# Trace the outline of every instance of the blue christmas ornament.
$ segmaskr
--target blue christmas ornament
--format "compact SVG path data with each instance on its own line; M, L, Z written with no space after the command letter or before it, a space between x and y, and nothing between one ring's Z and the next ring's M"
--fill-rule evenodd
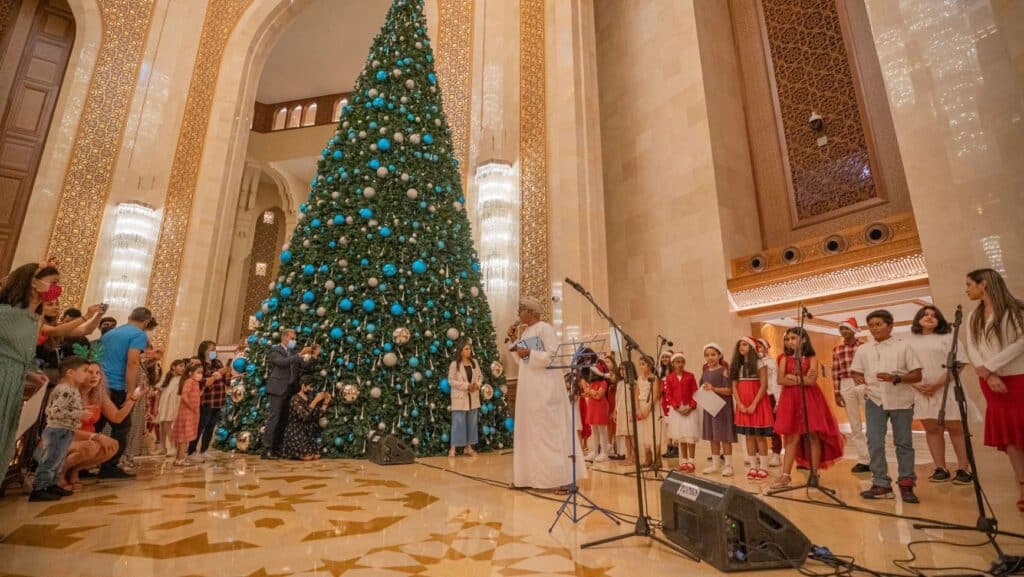
M388 151L391 147L391 141L387 138L380 138L377 142L377 146L378 150L383 151Z
M392 343L385 343L383 346L383 351L388 352L392 351L394 347Z
M446 394L449 394L451 390L449 382L447 378L440 379L439 387L442 392Z
M338 436L334 438L334 442L335 446L340 447L343 443L344 441L342 437Z
M343 335L342 329L338 327L333 327L330 332L330 337L336 340L341 339Z
M371 333L375 332L376 330L376 325L372 323L368 323L365 327L366 332Z
M229 435L229 433L225 428L221 427L216 430L216 437L218 441L223 441L227 439Z
M315 298L315 293L312 291L305 291L302 296L302 301L307 304L314 302Z
M251 335L247 337L246 341L249 345L253 345L257 342L257 338L256 335Z
M268 300L267 304L269 310L273 311L277 309L279 305L279 301L276 297L272 297Z
M389 237L392 233L391 229L386 226L379 228L379 232L380 236L385 237Z
M419 412L417 408L414 408L410 413L413 418L418 417L420 413Z
M292 258L292 254L290 251L286 250L281 252L280 259L282 263L286 263L290 262Z
M411 269L415 273L420 274L426 272L427 268L427 264L422 260L417 260L413 262Z
M377 159L373 159L369 161L368 165L371 169L375 170L379 168L381 165L380 161Z
M391 314L397 316L401 315L404 311L402 305L397 303L391 304L390 310Z
M442 433L440 438L443 444L444 443L448 443L450 439L449 435L446 433Z
M386 79L387 79L387 72L383 70L379 70L376 74L376 78L378 81L382 81Z
M246 364L246 359L242 357L236 357L232 362L232 367L235 371L240 373L245 370Z
M424 134L422 138L422 141L426 144L432 144L433 140L433 139L432 135L428 134Z
M369 208L361 208L358 213L361 218L368 220L373 217L373 210Z
M257 320L262 320L264 315L263 312L264 311L258 310L260 311L256 311L255 315L254 315Z
M436 76L434 73L430 73L427 75L428 81L432 84L436 84L437 80Z
M343 157L343 152L340 150L335 150L332 154L332 158L335 160L341 160Z
M362 303L362 307L364 311L369 312L373 312L376 307L376 302L372 299L365 299Z
M409 366L414 368L418 366L420 361L419 361L418 357L413 356L408 359L408 362Z
M377 108L381 108L385 105L385 101L382 97L378 96L379 97L374 98L371 105Z
M339 301L339 308L344 311L351 311L353 307L353 303L350 299L346 298Z
M504 425L505 429L509 432L513 432L514 430L514 419L511 417L509 417L504 420Z
M397 272L397 268L394 264L388 263L382 267L383 274L388 277L396 276Z
M306 264L303 268L303 274L307 276L312 275L314 274L315 270L315 269L314 265L310 264Z
M289 286L285 286L280 289L280 295L285 298L289 298L293 293L293 289Z
M362 258L360 261L360 265L363 266L368 266L369 264L369 260L366 258Z
M327 273L329 269L328 270L328 266L324 264L319 267L318 272L323 273Z
M436 244L438 249L442 249L442 251L445 247L446 246L444 241L443 240L439 240Z
M499 388L494 388L493 397L495 399L500 399L502 395L501 389Z
M335 225L339 225L344 224L345 220L344 216L339 214L333 217L333 221ZM335 242L331 240L332 244Z

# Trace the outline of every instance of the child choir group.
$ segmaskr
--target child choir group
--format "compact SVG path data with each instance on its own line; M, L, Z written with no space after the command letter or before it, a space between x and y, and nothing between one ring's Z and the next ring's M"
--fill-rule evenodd
M713 341L703 346L703 364L699 380L688 370L686 356L678 351L663 352L658 368L651 357L640 358L635 399L638 438L641 455L633 456L631 409L625 379L632 369L628 362L617 368L611 355L603 358L580 376L580 434L588 461L600 462L619 458L608 434L609 426L615 426L615 440L621 440L626 454L622 457L629 465L638 457L644 467L658 466L661 457L655 431L669 439L678 454L680 471L696 473L695 448L701 440L710 444L711 463L701 472L729 477L735 475L731 461L733 445L743 434L747 453L747 478L758 482L769 478L769 467L782 465L784 471L790 471L794 461L808 466L810 460L797 442L804 431L803 404L798 385L804 383L806 391L812 456L819 457L817 465L823 468L843 456L843 437L817 384L818 374L813 362L814 352L806 332L796 327L785 333L786 352L775 359L766 340L748 336L739 339L731 350L731 361L725 361L723 347ZM697 405L701 389L721 399L710 409ZM780 435L786 439L785 460L778 458L782 447ZM788 475L782 476L776 485L788 484ZM796 363L797 347L801 347L801 364ZM593 451L585 450L593 438ZM616 390L609 391L610 384L617 384Z
M637 374L628 361L617 367L610 354L579 374L578 434L587 461L640 460L643 467L660 467L660 457L679 456L678 471L696 473L695 450L698 442L709 442L711 463L701 473L733 477L732 452L740 434L744 437L748 480L767 481L770 467L782 466L771 488L790 486L793 463L814 470L825 469L843 457L846 440L819 383L827 369L818 361L808 333L799 326L785 330L782 353L775 358L766 339L741 337L731 349L731 359L726 363L723 347L713 342L703 346L703 365L698 377L687 369L687 357L680 351L663 353L657 367L651 357L640 358ZM871 486L859 494L866 499L891 499L895 496L885 454L889 432L895 449L898 473L896 486L904 503L917 503L912 422L920 421L935 468L928 481L970 485L975 477L967 458L960 409L956 404L946 357L954 345L952 327L936 306L922 306L913 319L910 334L894 334L894 315L879 309L867 315L867 335L858 337L861 328L853 317L841 323L830 367L836 406L847 414L856 461L852 473L871 473ZM986 401L985 444L1007 454L1021 490L1017 508L1024 512L1024 305L1009 292L998 272L984 269L968 274L966 295L979 303L961 333L967 346L958 345L958 361L973 365ZM952 444L958 464L954 474L946 466L946 436ZM631 411L635 405L639 455L633 455ZM636 376L634 403L630 403L626 375ZM660 437L669 442L669 452L660 456Z

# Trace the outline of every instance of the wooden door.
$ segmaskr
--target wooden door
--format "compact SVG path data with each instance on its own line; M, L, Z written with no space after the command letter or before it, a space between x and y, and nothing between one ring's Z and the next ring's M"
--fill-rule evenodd
M10 270L37 171L73 44L75 32L73 15L63 0L40 0L11 89L7 107L0 121L0 276ZM49 235L50 230L40 230L38 234Z

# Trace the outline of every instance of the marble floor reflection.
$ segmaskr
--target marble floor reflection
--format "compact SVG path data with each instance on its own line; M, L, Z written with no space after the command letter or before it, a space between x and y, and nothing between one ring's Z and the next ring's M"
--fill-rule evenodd
M695 564L641 538L581 551L580 543L626 531L632 524L618 526L596 514L575 525L564 518L548 533L558 505L554 496L536 496L504 487L511 477L512 455L490 454L471 459L428 458L407 466L381 467L365 461L273 462L224 454L207 463L179 471L161 459L141 465L139 480L89 483L77 494L56 503L29 503L22 495L9 495L0 501L0 575L51 576L271 576L314 575L340 577L408 575L467 576L513 576L546 575L609 576L711 575L719 573L707 563ZM908 542L931 539L969 545L983 541L977 534L938 530L917 531L908 520L763 496L813 540L872 569L895 571L894 560L906 558ZM898 513L971 524L975 518L972 488L920 482L921 505L905 505L897 500L864 504L855 494L868 480L851 475L845 461L824 474L824 481L852 505L889 513ZM599 463L582 486L586 494L604 507L628 514L636 513L635 481L620 464ZM980 468L1005 531L1024 532L1024 514L1016 512L1013 482L1005 457L985 448L980 455ZM913 547L920 567L963 566L987 569L993 557L990 548L924 544ZM739 456L734 461L740 476L725 481L761 494L768 484L746 481ZM655 517L660 517L659 481L647 482L649 501ZM1024 554L1024 541L1001 539L1009 553ZM931 470L923 463L917 469L923 480ZM810 561L806 567L823 572L827 568ZM790 569L765 574L794 574Z

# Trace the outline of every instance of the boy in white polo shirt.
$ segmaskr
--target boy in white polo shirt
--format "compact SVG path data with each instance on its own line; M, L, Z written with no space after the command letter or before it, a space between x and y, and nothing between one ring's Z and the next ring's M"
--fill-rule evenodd
M857 348L850 370L856 383L867 385L865 407L867 440L870 457L870 466L873 479L871 488L861 493L864 499L889 499L894 497L885 457L885 438L888 425L891 422L898 465L898 482L903 503L919 503L913 489L916 480L912 439L913 406L915 398L914 389L909 385L922 380L922 365L906 341L892 335L894 318L888 310L877 310L867 315L867 325L874 339Z

